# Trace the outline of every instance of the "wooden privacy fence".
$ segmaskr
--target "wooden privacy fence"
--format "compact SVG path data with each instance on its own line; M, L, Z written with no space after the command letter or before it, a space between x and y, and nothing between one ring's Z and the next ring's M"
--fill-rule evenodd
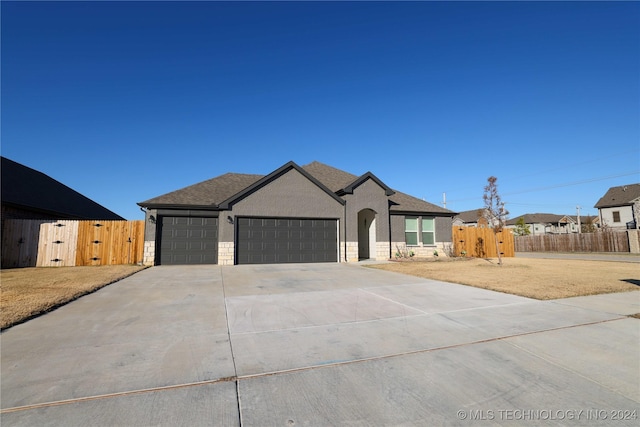
M629 242L632 237L638 242L638 237L630 235L633 233L640 235L640 231L636 230L628 230L626 231L615 231L577 234L541 235L515 236L515 250L519 252L630 252L630 246Z
M494 234L492 228L465 227L455 226L452 229L452 235L454 246L454 256L462 256L484 258L494 257L498 256ZM515 256L514 243L514 237L512 233L509 229L505 229L497 234L499 248L502 256L507 257L511 257Z
M111 265L141 263L143 258L144 238L144 221L131 221L61 220L57 221L37 220L20 220L8 219L3 222L2 239L2 268L32 267Z

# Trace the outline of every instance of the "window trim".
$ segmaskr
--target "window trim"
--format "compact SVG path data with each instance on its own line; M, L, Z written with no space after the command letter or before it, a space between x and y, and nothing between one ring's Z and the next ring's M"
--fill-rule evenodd
M621 221L620 211L612 211L612 217L613 223L620 223ZM617 216L617 220L616 218Z
M404 228L405 236L404 241L407 246L416 247L437 247L436 230L436 216L424 216L420 215L416 216L412 215L404 215L404 221L405 225ZM407 220L416 220L416 230L407 230ZM424 230L423 223L424 220L431 220L433 228L432 230ZM415 244L407 242L407 233L416 233L415 239L416 243ZM433 238L433 243L424 243L424 233L431 233Z
M421 237L423 246L435 246L436 239L435 238L435 218L433 217L421 217L420 225L421 227ZM431 234L432 243L425 243L425 233L427 233ZM431 230L425 230L425 221L429 221L431 224Z
M404 226L405 244L408 246L420 246L419 235L420 234L419 227L420 222L419 217L409 216L405 216L404 221ZM409 243L407 236L410 233L415 234L415 243ZM415 221L415 230L409 230L408 225L410 220Z

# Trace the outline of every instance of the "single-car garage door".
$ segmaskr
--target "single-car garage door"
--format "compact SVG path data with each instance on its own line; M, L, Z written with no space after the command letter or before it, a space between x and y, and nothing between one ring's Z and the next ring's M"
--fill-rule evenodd
M184 264L217 264L218 235L218 218L192 217L184 217L162 216L159 264L163 265Z
M305 219L283 218L236 218L237 224L237 237L236 260L237 264L299 263L328 262L338 262L337 219Z

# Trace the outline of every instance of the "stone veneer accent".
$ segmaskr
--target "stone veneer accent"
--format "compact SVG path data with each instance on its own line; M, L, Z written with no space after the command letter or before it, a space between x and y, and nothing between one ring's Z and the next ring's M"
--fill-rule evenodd
M143 261L143 265L150 266L156 265L155 264L155 241L145 241L144 244Z
M234 265L234 253L235 251L234 242L218 242L218 265Z
M373 257L370 259L381 260L389 260L389 243L385 242L376 242L376 253L375 258ZM358 242L346 242L346 246L347 262L359 262L358 251ZM343 259L338 261L343 262Z
M388 242L376 242L376 260L380 261L383 260L389 260L390 246Z
M414 256L423 258L434 257L434 251L438 250L437 251L439 257L447 257L448 250L444 247L446 243L438 242L434 245L424 246L407 246L405 242L392 242L392 257L396 258L395 257L396 252L398 252L398 248L402 249L406 247L409 252L413 251L415 255Z
M358 242L346 242L346 258L347 262L358 262Z

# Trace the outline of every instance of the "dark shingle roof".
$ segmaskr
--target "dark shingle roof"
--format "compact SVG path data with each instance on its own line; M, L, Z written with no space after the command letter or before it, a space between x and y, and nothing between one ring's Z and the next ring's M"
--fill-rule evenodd
M566 215L562 215L546 213L536 213L532 214L525 214L509 220L507 221L507 225L516 225L520 218L524 218L525 224L558 224L561 220L570 218L572 218Z
M394 203L390 208L391 212L409 212L424 213L444 214L452 216L456 213L449 210L401 192L396 191L396 193L388 198Z
M219 204L240 193L263 178L263 175L255 175L229 173L139 203L143 207L179 206L193 206L217 208ZM337 193L356 181L360 177L319 162L315 161L302 167L302 169L331 191ZM389 198L393 202L390 211L406 212L435 213L453 215L453 212L398 191Z
M138 203L142 206L171 206L178 205L201 206L209 206L214 207L263 178L263 175L244 174L232 173L227 173L216 177L160 196Z
M461 212L456 215L456 219L457 217L465 223L476 223L479 219L483 217L484 208L478 208L480 209L475 209Z
M332 191L337 192L347 187L360 177L316 161L302 167ZM396 193L389 197L393 203L389 211L406 212L419 212L449 214L452 215L454 212L393 189Z
M26 210L44 212L54 217L58 216L61 219L71 218L76 219L123 220L122 217L56 180L43 173L1 156L1 193L2 203L18 207Z
M356 180L358 177L349 173L322 163L315 161L302 167L307 172L314 177L333 192L337 192L342 189L343 189Z
M602 208L619 206L632 205L634 201L640 197L640 183L615 187L611 187L600 200L596 203L595 208Z

